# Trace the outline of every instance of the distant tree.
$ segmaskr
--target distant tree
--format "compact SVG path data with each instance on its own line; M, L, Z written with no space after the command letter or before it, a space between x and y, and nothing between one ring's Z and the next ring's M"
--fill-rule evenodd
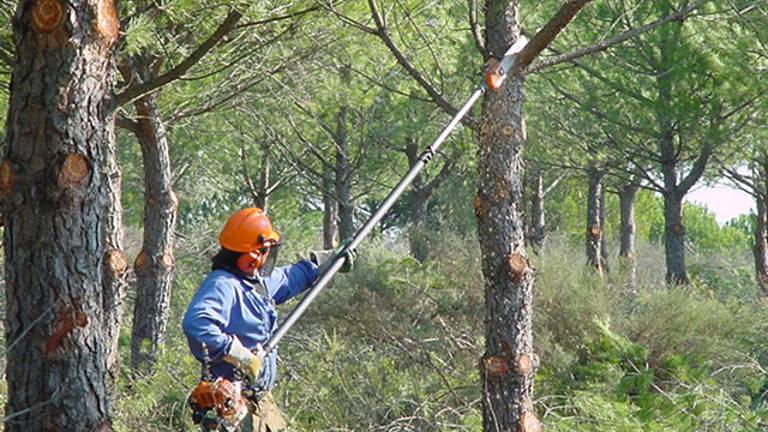
M599 126L601 135L610 145L605 148L613 154L613 159L629 161L628 174L639 174L644 186L660 193L665 199L665 233L664 240L668 282L682 285L688 282L685 260L685 246L686 230L683 223L683 198L704 175L712 157L724 152L749 121L759 89L745 84L751 80L734 79L738 74L720 65L716 56L730 56L737 51L736 42L729 38L701 39L704 26L711 30L711 23L698 22L693 18L685 22L674 22L633 39L629 47L615 52L619 54L591 58L566 73L570 78L549 80L562 96L588 113ZM621 9L609 13L630 18L618 21L628 30L650 16L660 14L668 16L685 10L689 5L679 9L674 2L665 1L634 8L631 15Z

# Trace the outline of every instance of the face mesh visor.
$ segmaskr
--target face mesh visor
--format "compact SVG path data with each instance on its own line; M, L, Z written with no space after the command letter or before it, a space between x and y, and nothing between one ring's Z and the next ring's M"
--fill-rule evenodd
M269 277L274 269L276 264L278 255L279 255L280 246L279 242L269 247L267 256L263 265L259 270L260 276L265 277Z

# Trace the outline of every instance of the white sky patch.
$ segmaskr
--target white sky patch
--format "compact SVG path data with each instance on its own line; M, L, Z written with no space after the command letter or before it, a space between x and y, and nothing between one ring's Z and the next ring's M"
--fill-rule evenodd
M754 199L747 193L727 185L717 184L709 186L703 185L694 187L694 190L686 195L685 201L696 203L706 206L715 213L718 223L722 224L742 214L746 214L754 211L755 207Z

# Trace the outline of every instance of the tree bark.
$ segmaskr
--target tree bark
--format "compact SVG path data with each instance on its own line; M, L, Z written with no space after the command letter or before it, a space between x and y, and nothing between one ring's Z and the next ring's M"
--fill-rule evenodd
M528 238L529 244L535 253L539 253L543 248L547 237L545 221L544 204L544 196L543 177L541 173L537 172L532 177L531 185L530 204L530 216L528 230Z
M755 171L754 188L754 194L756 198L756 210L757 208L753 250L756 275L756 279L761 289L764 296L768 296L768 154L764 154L760 157L759 166Z
M127 267L120 236L119 171L115 164L114 112L110 102L114 85L114 44L119 34L115 3L109 0L41 0L19 2L14 28L16 51L7 125L5 159L0 166L0 191L3 199L6 296L6 317L5 326L7 393L5 431L111 431L111 408L108 396L108 357L114 354L115 318L119 316L121 282Z
M768 204L766 200L765 190L757 195L756 202L757 211L754 238L754 245L753 249L756 275L756 279L761 289L764 296L768 296Z
M601 214L603 191L603 182L604 173L597 169L591 168L588 175L587 214L586 245L586 252L588 264L595 269L596 273L601 276L604 274L604 262L602 256L603 234L603 227L601 221Z
M335 187L338 200L339 214L339 237L340 241L351 239L354 235L354 204L351 195L351 170L349 156L349 146L346 127L346 116L349 108L342 104L337 115L336 153L335 160Z
M619 255L624 261L626 267L628 280L627 284L630 297L636 296L637 292L637 275L636 252L635 225L634 207L636 195L640 187L632 182L621 187L619 191L620 209L620 248Z
M481 375L483 390L483 431L535 431L540 426L533 409L533 379L537 363L532 346L532 301L533 273L529 267L524 242L524 224L522 218L524 203L522 191L523 164L522 157L526 136L523 114L523 79L511 76L506 84L497 92L488 92L484 98L479 136L478 191L474 201L482 260L482 268L485 284L485 352L481 361ZM486 46L492 55L500 55L520 36L519 2L488 0L486 4Z
M609 272L609 256L605 231L606 223L605 224L606 214L606 189L604 185L601 189L600 198L599 217L599 221L602 232L600 243L600 258L603 271Z
M675 193L666 193L664 196L665 232L665 254L667 266L666 282L680 285L688 283L687 271L685 261L685 231L682 221L682 195Z
M330 191L334 189L334 182L332 178L333 173L324 167L323 178L323 246L325 250L332 249L336 246L335 241L338 229L338 203L335 197Z
M412 199L411 212L411 226L409 232L409 244L411 256L421 262L425 261L428 256L426 225L428 203L432 193L425 185L423 174L419 174L414 179L411 186L412 190L411 195ZM419 143L417 139L413 137L407 137L405 151L410 166L417 162L419 157Z
M131 348L131 364L134 371L150 371L157 360L157 355L165 340L166 326L168 320L174 270L174 262L173 251L178 202L172 187L172 174L167 133L156 105L155 95L150 94L135 100L134 104L138 118L137 138L141 148L144 168L144 232L142 249L135 261L134 266L136 277L136 300L134 306Z

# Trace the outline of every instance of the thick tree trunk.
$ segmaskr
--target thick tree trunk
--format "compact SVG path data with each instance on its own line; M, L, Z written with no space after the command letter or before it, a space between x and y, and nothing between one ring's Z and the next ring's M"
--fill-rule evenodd
M324 249L333 249L336 245L335 240L338 229L338 202L330 191L334 189L334 182L330 171L324 172L323 185L323 245Z
M593 168L589 170L588 182L587 209L586 250L586 254L588 263L598 274L602 276L604 272L602 253L603 238L604 234L601 222L601 214L603 191L603 186L602 182L604 174L602 171Z
M543 177L540 173L536 173L532 178L530 189L530 216L528 228L528 240L530 245L535 253L539 253L543 249L547 236L546 231L544 207L544 198Z
M768 153L761 155L759 162L759 166L755 171L754 178L754 193L756 197L756 209L757 209L753 249L756 275L756 279L762 291L763 296L768 296Z
M532 346L532 301L533 273L529 266L524 244L524 225L521 214L525 204L522 192L523 162L522 157L526 136L523 114L523 79L511 78L500 91L487 93L483 102L483 116L479 131L478 192L474 200L485 285L485 352L481 361L481 376L483 388L483 431L537 431L540 426L533 409L533 379L537 363ZM517 2L490 0L486 4L486 45L492 55L500 56L520 35L520 20Z
M665 253L667 268L666 279L668 283L679 284L687 284L688 280L685 259L685 231L682 221L682 195L675 193L666 193L664 196L665 232Z
M637 275L635 225L634 208L635 198L639 188L636 184L631 183L622 186L619 192L620 208L620 248L619 255L623 260L626 267L628 279L627 285L630 296L633 297L637 294Z
M764 295L768 295L768 204L766 201L765 191L761 191L756 198L756 203L757 211L754 238L754 245L753 249L756 275L756 279Z
M346 127L346 115L348 110L348 106L341 106L337 115L336 157L335 160L335 185L339 208L339 238L341 241L351 239L354 235L354 204L351 195L351 170L348 151L349 149Z
M6 316L5 327L7 396L5 431L111 431L110 408L108 397L108 358L112 353L118 313L121 281L127 266L120 237L119 172L115 166L114 114L110 103L114 82L113 46L118 36L118 20L113 0L39 0L19 2L14 32L17 43L7 126L5 159L0 166L0 193L4 202L5 229L4 233L6 293Z
M136 277L136 299L134 307L131 347L131 364L134 371L149 371L157 360L157 355L165 340L166 329L170 308L170 301L174 271L173 246L178 204L176 196L172 189L172 174L167 134L153 95L148 95L138 99L134 103L138 118L137 138L141 148L143 158L145 199L144 212L144 233L142 250L137 257L134 266Z

